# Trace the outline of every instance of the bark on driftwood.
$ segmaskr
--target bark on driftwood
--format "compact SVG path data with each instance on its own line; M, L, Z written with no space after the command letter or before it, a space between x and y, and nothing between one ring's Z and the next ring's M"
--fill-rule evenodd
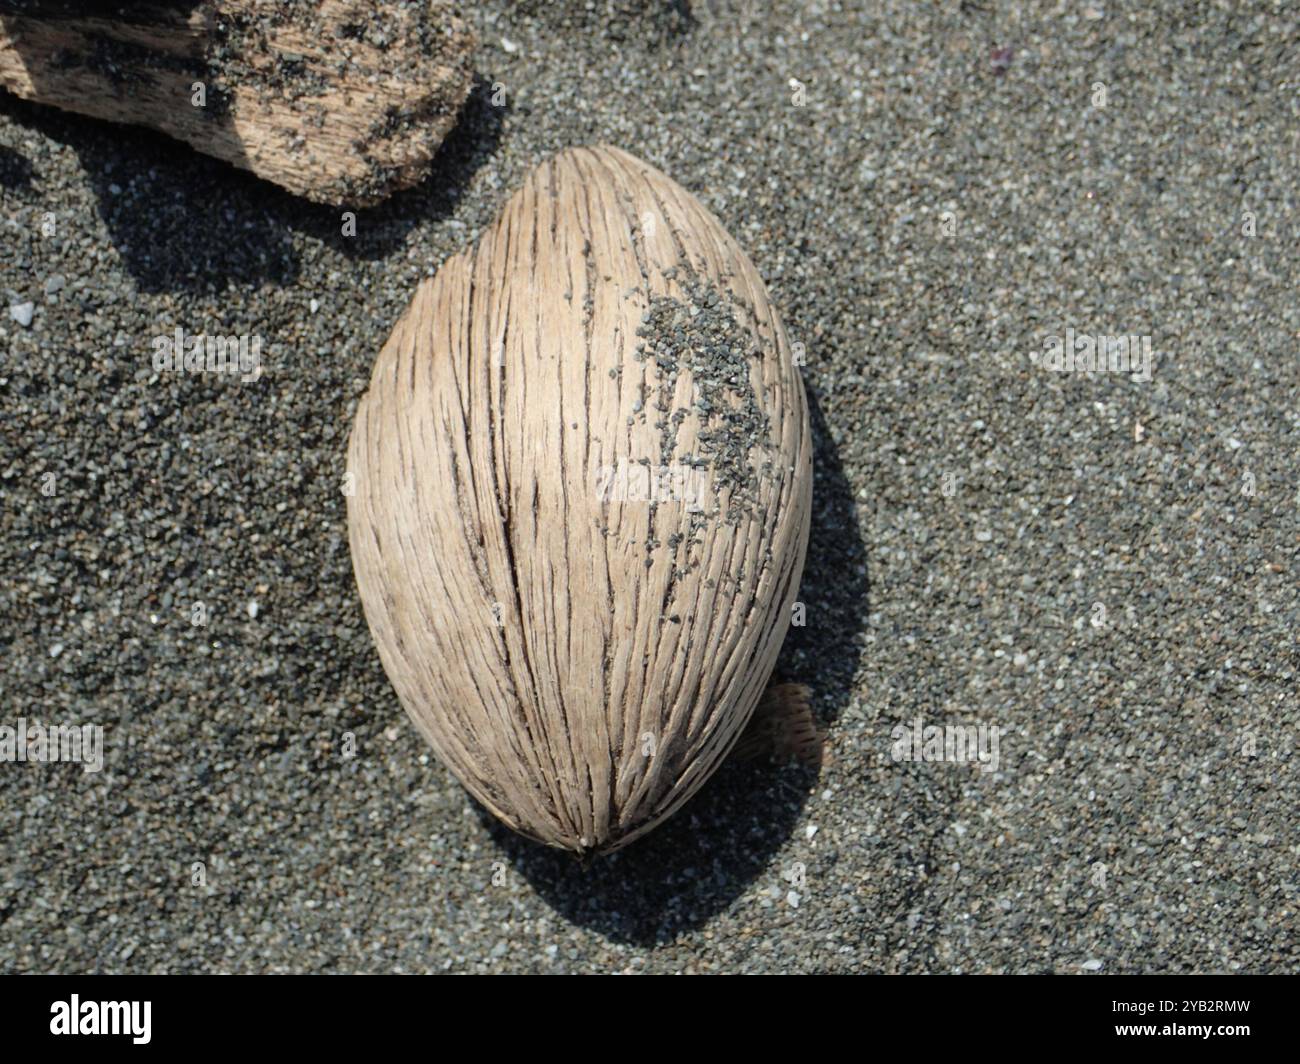
M0 85L24 98L103 119L152 127L317 202L363 207L425 177L438 146L451 128L472 84L473 33L443 0L401 6L377 0L186 0L170 3L64 3L45 0L0 0Z

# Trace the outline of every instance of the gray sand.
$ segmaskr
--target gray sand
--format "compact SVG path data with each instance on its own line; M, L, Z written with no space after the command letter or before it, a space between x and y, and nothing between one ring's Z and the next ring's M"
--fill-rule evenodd
M0 763L0 971L1273 972L1297 970L1297 633L1300 629L1300 233L1300 34L1281 6L1190 4L1177 16L1070 0L1040 16L1009 3L734 5L595 4L476 5L481 83L429 180L340 230L341 218L161 138L0 99L0 646L0 720L103 725L105 767ZM817 438L814 532L802 594L808 622L788 639L779 676L811 684L833 758L816 780L800 768L728 764L681 816L626 852L584 865L513 837L487 820L407 724L374 653L351 580L342 490L346 434L373 360L417 282L475 236L534 164L565 145L606 141L632 150L698 194L750 253L803 351ZM153 371L153 343L176 329L262 338L258 381ZM1063 332L1151 337L1152 374L1053 372L1032 355ZM997 764L895 760L895 727L919 719L998 735Z

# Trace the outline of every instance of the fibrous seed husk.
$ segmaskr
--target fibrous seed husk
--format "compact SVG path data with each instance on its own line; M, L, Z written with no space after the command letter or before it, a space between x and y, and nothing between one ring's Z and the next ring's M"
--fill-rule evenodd
M351 548L359 591L381 659L404 707L437 753L480 802L511 827L544 843L580 852L615 850L672 814L705 782L732 748L754 710L787 629L805 554L811 506L811 449L804 391L783 326L753 265L713 216L690 194L652 167L615 148L568 149L535 169L480 240L421 285L380 355L356 417L348 458L356 492L348 499Z

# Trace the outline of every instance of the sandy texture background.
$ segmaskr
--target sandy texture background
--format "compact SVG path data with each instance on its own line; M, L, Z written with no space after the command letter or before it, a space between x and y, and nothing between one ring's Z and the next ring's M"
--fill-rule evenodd
M942 3L594 3L475 5L480 83L428 182L358 216L356 238L342 236L338 211L316 207L153 134L77 119L0 96L0 289L0 450L0 725L22 718L105 727L105 769L0 763L0 971L1277 972L1297 969L1300 348L1300 29L1281 4ZM564 145L605 141L632 150L695 192L748 250L806 355L817 442L813 538L802 593L808 623L789 637L779 674L812 685L834 758L817 779L798 767L728 765L679 818L620 855L586 865L540 850L488 823L403 717L371 645L351 579L341 487L347 431L375 355L419 280L474 237L532 166ZM265 373L254 383L153 372L151 339L176 329L263 336ZM1153 379L1049 372L1029 356L1069 326L1079 333L1151 336ZM999 768L893 760L891 730L913 720L1000 728Z

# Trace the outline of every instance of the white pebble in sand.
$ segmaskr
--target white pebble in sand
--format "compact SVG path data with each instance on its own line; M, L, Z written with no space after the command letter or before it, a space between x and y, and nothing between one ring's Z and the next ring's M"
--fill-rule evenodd
M9 309L10 317L21 326L26 327L30 326L33 319L35 307L33 302L26 302L21 304L11 305Z

